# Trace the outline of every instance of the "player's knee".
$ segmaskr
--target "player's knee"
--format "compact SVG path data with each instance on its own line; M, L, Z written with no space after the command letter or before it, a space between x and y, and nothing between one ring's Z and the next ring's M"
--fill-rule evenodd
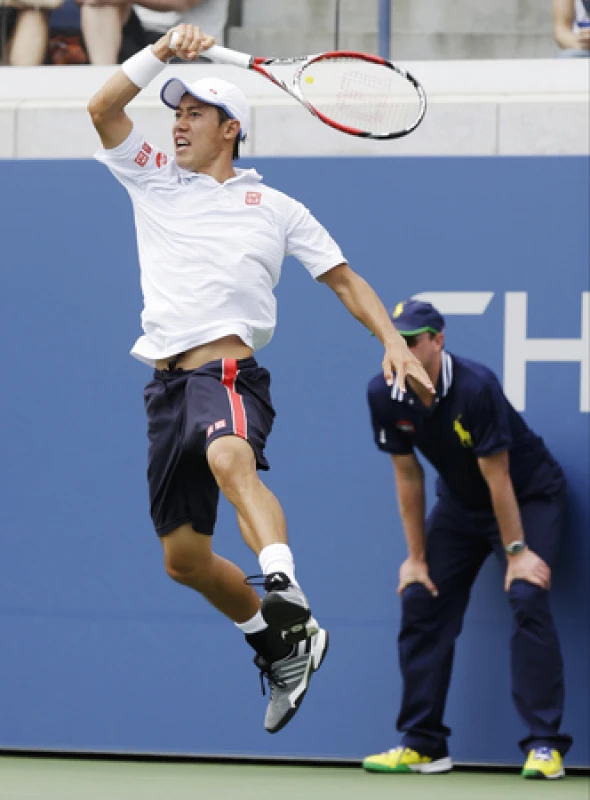
M213 562L212 558L203 557L199 557L181 550L175 550L172 548L164 553L164 565L166 572L171 579L178 583L196 588L207 583L212 567Z
M548 592L544 589L528 581L521 579L517 579L512 582L509 591L509 602L517 620L529 619L548 612Z
M224 437L215 442L210 446L207 454L209 465L217 482L225 494L235 491L249 471L252 465L251 451L240 446L243 442L232 437Z

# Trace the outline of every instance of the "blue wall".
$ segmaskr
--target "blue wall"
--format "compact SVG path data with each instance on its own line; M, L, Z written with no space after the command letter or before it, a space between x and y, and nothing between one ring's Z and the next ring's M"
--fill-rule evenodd
M142 388L150 372L127 354L139 331L140 300L132 215L126 194L101 165L89 162L0 162L0 339L4 345L0 414L2 457L0 464L0 747L141 752L250 754L355 758L396 744L395 720L400 692L395 640L400 613L395 581L404 550L389 460L372 443L365 401L366 381L380 369L380 344L365 333L323 286L315 285L297 262L287 260L279 290L279 329L258 359L271 369L278 420L267 452L273 468L267 480L285 505L299 578L332 636L331 654L313 682L301 713L282 734L272 738L261 728L265 705L250 654L237 631L186 589L173 584L162 571L160 546L148 518ZM407 159L259 160L254 163L267 181L307 203L340 243L351 264L372 283L388 306L416 292L431 290L483 290L495 293L485 315L449 317L448 349L484 361L502 376L505 291L528 292L528 336L580 338L580 294L588 289L588 160L579 158ZM579 364L530 364L525 416L564 465L570 479L570 515L561 559L554 575L553 604L563 642L567 683L566 729L576 737L568 764L589 764L590 587L588 414L579 412ZM453 757L460 761L517 763L523 729L510 701L508 647L510 620L499 567L490 561L477 584L459 647L447 713ZM241 542L231 510L223 503L216 538L218 550L257 573L257 561Z

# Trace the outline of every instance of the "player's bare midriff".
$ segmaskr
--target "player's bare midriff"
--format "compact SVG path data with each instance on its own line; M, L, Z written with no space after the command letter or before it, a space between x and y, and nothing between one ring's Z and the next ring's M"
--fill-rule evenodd
M196 369L211 361L222 359L239 359L250 358L253 354L253 350L248 346L236 335L230 335L214 341L192 348L188 351L171 356L156 361L156 369L161 370L168 370L172 363L175 369L192 370Z

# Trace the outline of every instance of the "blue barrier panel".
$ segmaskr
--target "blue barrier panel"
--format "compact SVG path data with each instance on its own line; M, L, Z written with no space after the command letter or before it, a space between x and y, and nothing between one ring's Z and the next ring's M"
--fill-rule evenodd
M323 286L315 285L298 262L287 260L278 292L280 325L274 340L258 357L272 371L277 420L268 448L270 485L285 505L300 579L332 637L331 654L313 682L301 712L279 736L269 737L261 726L266 702L259 694L257 675L239 633L195 595L165 577L159 544L148 518L142 390L150 371L127 355L139 331L140 301L132 213L126 194L102 166L91 162L0 162L1 212L0 336L5 348L1 398L0 569L0 747L76 750L355 758L395 744L400 684L395 643L399 618L397 571L405 552L389 461L372 444L365 398L366 382L380 369L381 349ZM568 343L569 363L536 361L525 339L581 339L582 301L588 294L588 160L580 158L409 159L270 159L253 162L269 183L303 200L336 237L353 267L366 277L389 305L417 292L487 292L484 312L448 316L448 350L488 363L524 401L524 415L565 467L570 483L569 519L562 555L554 576L553 604L563 643L568 687L564 726L576 739L567 763L588 765L590 644L588 409L581 388L580 344ZM448 707L452 754L459 761L519 763L516 742L524 733L510 700L508 645L511 621L498 566L490 561L477 583L459 645ZM256 560L241 541L231 509L223 502L216 537L218 549L251 573L259 571Z

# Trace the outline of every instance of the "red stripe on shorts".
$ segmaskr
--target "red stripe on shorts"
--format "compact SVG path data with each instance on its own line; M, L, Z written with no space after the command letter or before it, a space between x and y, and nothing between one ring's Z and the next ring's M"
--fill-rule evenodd
M238 372L236 359L222 359L222 383L228 391L234 431L236 435L247 440L247 422L246 413L242 397L236 392L235 385Z

